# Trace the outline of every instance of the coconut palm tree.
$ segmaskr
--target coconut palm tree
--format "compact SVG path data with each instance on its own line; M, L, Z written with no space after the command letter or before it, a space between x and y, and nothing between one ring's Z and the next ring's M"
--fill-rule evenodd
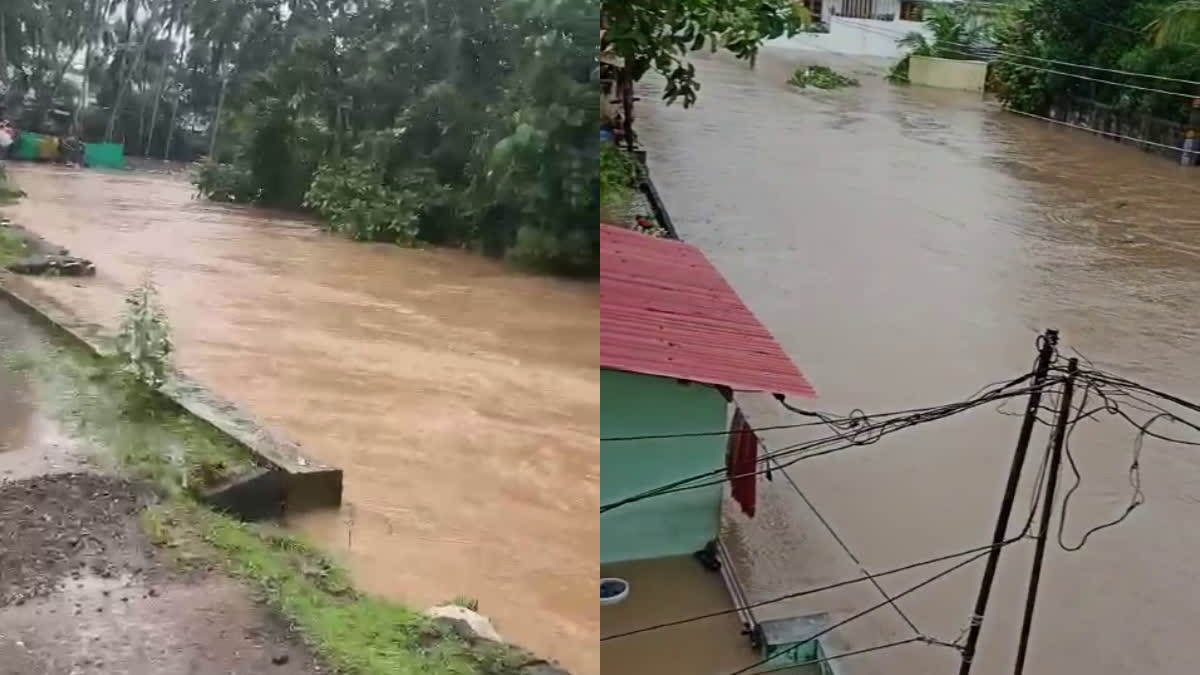
M1196 46L1200 48L1200 0L1180 0L1165 7L1158 18L1147 27L1155 46L1178 45Z
M899 46L908 50L911 55L953 59L974 58L973 50L980 44L983 34L983 30L972 10L964 6L944 6L938 5L930 8L924 22L932 37L927 37L925 33L913 31L896 42Z

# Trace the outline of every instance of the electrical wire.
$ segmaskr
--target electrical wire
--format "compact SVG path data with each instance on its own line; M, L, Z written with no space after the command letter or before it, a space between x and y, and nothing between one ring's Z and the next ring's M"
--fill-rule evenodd
M942 555L878 572L872 574L862 569L863 575L821 586L790 592L761 601L648 626L608 636L602 637L602 641L622 638L750 610L760 607L810 595L892 575L974 554L985 554L994 548L1003 548L1026 539L1031 531L1035 518L1040 485L1024 524L1018 533L998 543L982 545L946 555ZM1042 460L1042 467L1046 465L1049 459L1050 447L1047 443L1046 453ZM881 590L881 594L890 599L895 599Z
M805 661L801 663L789 664L765 670L756 671L751 675L765 675L769 673L788 671L796 672L796 669L814 665L818 665L852 656L859 655L920 642L928 644L933 644L957 649L956 645L926 639L919 637L913 637L907 639L846 652L838 653L833 655Z
M1005 547L1025 539L1028 530L994 545L990 544L976 547L950 554L943 555L875 573L845 579L821 586L808 588L776 596L760 601L711 612L660 623L607 636L601 637L602 642L665 629L749 610L848 586L870 580L888 576L955 559L968 555L986 553L995 547Z
M794 652L808 642L815 641L821 637L847 624L890 604L893 600L901 598L913 593L984 557L988 552L984 551L954 565L908 588L891 598L871 606L848 617L832 624L811 635L805 643L799 643L770 656L728 674L731 675L741 675L781 657Z
M790 466L798 462L877 442L885 436L913 426L929 423L1007 398L1027 395L1036 389L1050 387L1062 378L1053 378L1039 384L1016 389L1000 388L966 401L920 409L909 415L888 419L878 423L856 423L850 432L837 431L833 435L788 446L769 455L757 458L756 464L764 464L771 458L790 457L783 467ZM706 487L769 472L769 468L733 475L728 475L701 483L695 482L729 473L723 466L709 471L682 478L667 484L602 505L599 510L602 514L616 508L657 496ZM1028 378L1022 377L1011 381L1018 382Z
M732 429L696 432L685 432L639 435L615 437L601 437L600 442L620 442L650 440L671 439L702 437L727 436L736 433L756 433L766 431L802 428L824 425L823 421L807 422L766 426L753 428L748 432L736 432Z
M1184 147L1171 145L1098 129L1082 125L1075 124L1032 113L1018 110L1014 108L1006 107L1005 111L1050 122L1067 127L1088 131L1099 135L1131 141L1140 144L1162 148L1174 151L1185 152L1200 154L1200 148L1190 150Z
M780 472L796 493L808 507L854 564L858 566L860 572L869 577L871 583L883 598L890 600L894 610L904 623L909 627L916 637L923 637L923 632L918 628L913 620L892 599L876 578L872 576L861 561L853 552L845 541L812 501L801 489L795 480L784 470L780 467Z

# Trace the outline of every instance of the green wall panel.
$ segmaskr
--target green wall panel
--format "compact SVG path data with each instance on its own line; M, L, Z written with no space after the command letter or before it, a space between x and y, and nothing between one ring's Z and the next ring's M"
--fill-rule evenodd
M721 484L647 499L615 509L601 515L601 564L694 553L716 537L719 529L722 488ZM601 437L637 436L723 429L727 423L727 405L720 393L710 386L680 383L675 380L602 369L601 378ZM601 504L607 503L689 476L723 466L726 437L720 436L601 443Z

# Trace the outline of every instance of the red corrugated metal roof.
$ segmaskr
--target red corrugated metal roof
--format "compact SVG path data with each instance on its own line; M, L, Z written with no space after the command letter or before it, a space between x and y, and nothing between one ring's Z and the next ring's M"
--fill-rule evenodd
M601 367L726 386L733 389L811 397L816 393L778 343L699 250L683 242L652 237L614 226L601 225L600 337Z

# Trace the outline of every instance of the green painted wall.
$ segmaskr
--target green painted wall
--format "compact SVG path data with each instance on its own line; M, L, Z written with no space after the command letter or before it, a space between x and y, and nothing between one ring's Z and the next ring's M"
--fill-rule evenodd
M601 514L601 564L691 554L716 537L719 529L722 488L721 484L643 500ZM682 383L669 379L602 369L601 378L601 437L616 437L718 430L727 425L727 401L711 386ZM723 466L726 436L601 442L601 504L605 504L692 475Z

